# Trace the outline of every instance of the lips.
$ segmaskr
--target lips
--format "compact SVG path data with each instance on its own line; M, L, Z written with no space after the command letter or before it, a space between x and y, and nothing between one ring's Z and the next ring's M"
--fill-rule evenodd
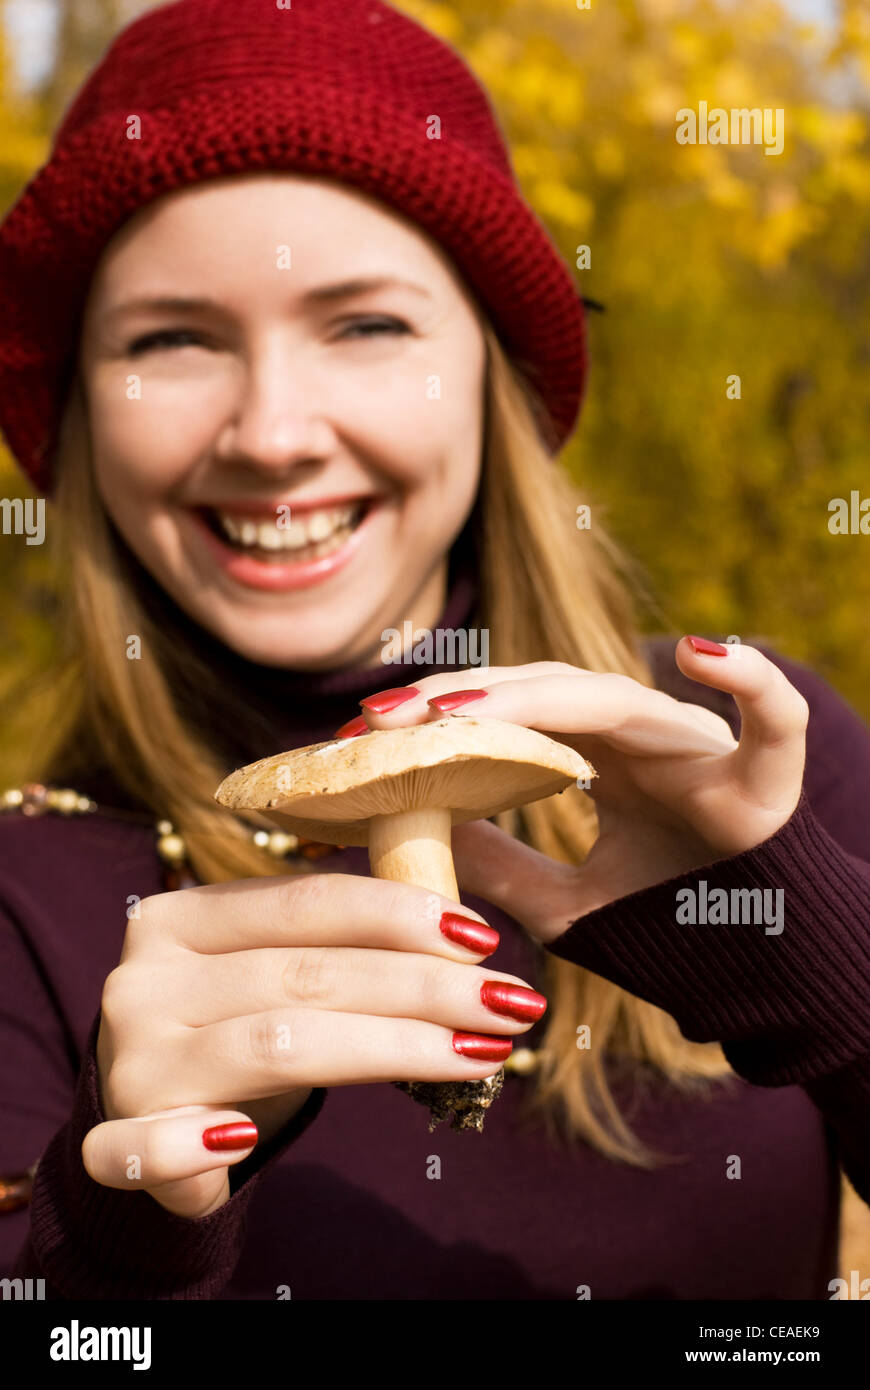
M281 592L313 585L329 577L348 564L368 533L372 518L379 510L379 497L324 499L319 505L285 502L194 507L187 512L213 560L232 579L249 588ZM324 530L328 526L331 533L318 540L309 540L309 534ZM238 540L232 540L226 529L227 523L237 531ZM288 529L295 524L304 528L293 533ZM267 540L265 545L260 544L261 536ZM254 526L254 532L242 530Z

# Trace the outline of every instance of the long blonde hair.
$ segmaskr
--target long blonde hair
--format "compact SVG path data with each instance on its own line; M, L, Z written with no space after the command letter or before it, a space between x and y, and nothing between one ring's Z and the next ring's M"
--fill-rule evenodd
M76 376L65 410L56 465L55 522L62 587L60 635L65 639L39 699L39 754L33 775L46 782L69 777L71 769L100 765L156 816L169 817L186 841L191 868L202 883L295 871L288 862L277 862L254 845L248 831L213 801L213 792L227 771L195 727L186 722L174 697L178 676L177 653L170 683L167 638L139 599L124 546L120 545L94 483L83 390ZM477 622L489 632L491 665L515 665L549 658L595 671L621 672L651 687L654 679L640 651L632 592L635 570L597 517L591 529L577 530L577 505L588 500L548 453L535 426L541 402L507 357L489 323L481 319L487 349L486 428L480 487L471 519L478 556L480 591ZM632 1132L613 1093L608 1068L620 1066L636 1088L654 1081L709 1098L713 1079L731 1074L719 1045L686 1041L671 1016L593 973L540 951L549 1011L535 1082L528 1087L527 1117L543 1121L553 1141L572 1143L579 1137L612 1159L650 1168L675 1156L651 1152ZM553 858L582 863L596 837L597 821L592 801L579 789L497 817L499 825ZM141 635L140 659L125 659L128 635ZM191 656L190 684L209 679ZM578 1048L580 1024L588 1025L592 1047ZM297 872L313 871L308 861L297 861Z

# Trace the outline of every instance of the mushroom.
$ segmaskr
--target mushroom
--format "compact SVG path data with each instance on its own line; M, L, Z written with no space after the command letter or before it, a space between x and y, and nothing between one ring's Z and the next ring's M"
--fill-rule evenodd
M319 743L262 759L231 773L218 787L214 800L236 812L256 812L291 833L334 845L367 845L372 876L419 886L459 902L451 848L451 828L456 824L484 818L563 791L569 785L598 775L573 748L520 725L490 718L449 716L436 721ZM430 1108L430 1130L452 1114L451 1128L483 1130L484 1113L503 1087L504 1068L486 1079L444 1083L402 1082L392 1083Z

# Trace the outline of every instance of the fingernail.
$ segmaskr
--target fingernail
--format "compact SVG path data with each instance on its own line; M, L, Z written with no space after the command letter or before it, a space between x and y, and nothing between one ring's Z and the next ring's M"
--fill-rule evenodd
M364 698L358 702L374 712L380 714L387 713L419 695L420 691L415 687L401 687L388 689Z
M429 700L427 703L441 712L449 712L453 709L484 697L490 693L484 690L461 690L447 693Z
M729 650L728 646L696 636L688 636L688 640L693 650L697 653L715 655L727 655Z
M547 1001L544 996L531 989L497 981L485 981L481 988L480 995L482 1003L493 1012L522 1022L536 1021L542 1017L547 1007Z
M351 738L369 731L364 716L360 715L355 717L340 727L333 735L333 739L342 739Z
M452 1041L454 1050L458 1053L473 1060L484 1061L503 1061L510 1055L513 1045L512 1039L465 1032L454 1032Z
M252 1122L237 1122L212 1127L204 1131L202 1137L204 1146L211 1151L236 1151L255 1146L258 1139L258 1130Z
M444 912L440 919L440 929L443 935L453 942L465 947L474 952L485 956L492 955L501 940L498 931L477 921L452 912Z

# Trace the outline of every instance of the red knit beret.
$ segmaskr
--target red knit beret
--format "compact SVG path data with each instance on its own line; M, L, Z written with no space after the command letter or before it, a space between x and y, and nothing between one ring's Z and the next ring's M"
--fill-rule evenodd
M0 426L15 457L40 491L49 494L57 425L70 380L88 282L109 239L134 211L166 192L210 178L244 171L282 169L325 175L369 193L418 224L449 254L509 353L543 401L538 427L553 453L574 428L584 389L587 362L584 308L565 261L517 188L508 153L485 92L456 52L408 17L379 0L294 0L284 8L275 0L178 0L142 15L119 34L72 103L55 136L50 155L0 225ZM131 115L141 118L141 139L128 139Z

